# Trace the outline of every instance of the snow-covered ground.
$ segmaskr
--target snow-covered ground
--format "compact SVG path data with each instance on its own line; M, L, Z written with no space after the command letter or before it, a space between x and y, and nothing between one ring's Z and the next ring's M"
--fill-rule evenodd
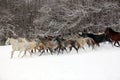
M113 47L109 44L101 44L101 47L98 48L98 47L94 50L93 50L90 48L86 48L85 50L81 49L80 49L78 54L75 50L72 50L69 54L65 53L64 54L56 55L45 54L41 56L37 56L37 54L36 54L31 57L30 58L29 53L26 57L20 58L22 57L17 57L18 53L16 52L13 59L10 59L11 50L11 46L0 46L0 80L120 80L120 48L114 47Z

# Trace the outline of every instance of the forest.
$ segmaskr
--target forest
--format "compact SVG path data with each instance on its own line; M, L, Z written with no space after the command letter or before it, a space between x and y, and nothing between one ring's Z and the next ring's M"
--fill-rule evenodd
M103 32L106 27L112 27L115 31L119 31L120 33L120 0L0 0L0 45L4 45L5 39L9 37L17 37L36 38L37 36L52 35L58 35L60 34L65 35L69 33L74 34L74 33L83 32L92 32L94 33Z

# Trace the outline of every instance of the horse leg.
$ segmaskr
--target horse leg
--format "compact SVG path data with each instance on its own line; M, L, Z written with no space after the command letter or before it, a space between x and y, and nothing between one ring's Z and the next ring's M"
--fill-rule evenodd
M85 48L79 44L79 47L78 45L77 49L81 48L85 50Z
M58 56L60 52L60 50L61 48L59 46L58 51Z
M110 45L111 44L113 48L114 46L114 45L111 41Z
M41 54L39 55L40 57L43 53L42 51Z
M89 48L90 46L90 41L87 41L87 44Z
M85 50L85 49L82 45L81 48Z
M51 48L47 48L50 50L51 55L53 55L53 52L52 54L53 50Z
M84 45L85 44L78 43L77 45L79 46L75 47L79 50L81 48L85 50Z
M92 44L92 51L95 47L95 44Z
M92 51L95 47L95 43L93 41L91 44L92 47ZM96 45L97 45L97 44L96 43Z
M76 46L72 44L72 46L77 52L78 54L78 48L74 47Z
M54 50L57 51L59 47L58 45Z
M25 49L24 55L22 56L23 58L26 54L26 50Z
M40 51L41 53L41 47L40 46L37 48L39 53Z
M74 42L72 45L77 52L78 54L78 50L81 46L82 45L78 44L77 42ZM79 47L79 48L76 47L76 44L77 43L77 44ZM84 47L82 47L82 48L83 48Z
M100 47L100 45L101 44L97 43L97 46Z
M35 54L37 49L36 47L35 47L34 46Z
M31 51L27 51L31 54L29 55L32 56L32 55Z
M77 48L74 46L73 45L74 48L77 52L78 54L78 48Z
M113 46L119 47L120 46L119 42L117 42L115 41L114 44L115 45ZM117 43L119 45L117 46L116 43Z
M46 49L46 50L48 54L48 50L50 49Z
M120 43L118 42L117 41L118 47L120 47Z
M113 43L113 41L109 39L108 41L110 45L111 43L112 47L114 46Z
M67 50L67 49L61 45L59 45L58 55L60 52L61 49L62 51L62 55L65 48L66 52Z
M20 51L18 57L19 57L22 51Z
M38 48L38 52L41 52L40 48L39 50Z
M63 54L64 49L61 47L61 53Z
M31 51L33 54L33 49Z
M63 47L61 48L62 52L62 55L64 51L64 49L67 50L65 49L67 48Z
M69 49L69 51L72 51L72 46L70 46Z
M45 52L44 48L43 50L39 56L40 56Z
M67 47L63 47L66 52L68 53L67 49L65 48Z
M14 51L12 51L11 54L11 58L13 58Z
M77 45L78 50L81 46L78 42Z
M62 55L64 51L64 49L67 53L67 49L65 47L61 46L60 48L62 51ZM60 51L59 50L59 52L60 52Z

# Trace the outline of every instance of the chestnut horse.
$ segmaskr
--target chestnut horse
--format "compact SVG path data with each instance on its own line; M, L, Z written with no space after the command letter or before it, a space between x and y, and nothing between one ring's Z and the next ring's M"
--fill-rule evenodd
M114 42L114 46L119 47L120 47L120 42L119 44L120 38L120 32L117 32L112 29L113 28L107 27L105 30L105 34L111 38ZM118 46L116 44L117 42Z

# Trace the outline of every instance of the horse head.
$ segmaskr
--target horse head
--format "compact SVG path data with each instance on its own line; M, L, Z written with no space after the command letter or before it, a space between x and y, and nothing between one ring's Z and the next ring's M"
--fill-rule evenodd
M79 36L84 37L88 37L88 34L90 33L83 32L79 34Z
M108 35L112 32L116 32L112 29L113 28L107 27L104 32L107 36Z
M8 38L5 43L5 45L10 45L10 38Z
M56 38L55 36L53 40L55 41L55 40L59 42L61 41L59 36L56 36Z

